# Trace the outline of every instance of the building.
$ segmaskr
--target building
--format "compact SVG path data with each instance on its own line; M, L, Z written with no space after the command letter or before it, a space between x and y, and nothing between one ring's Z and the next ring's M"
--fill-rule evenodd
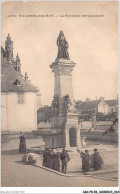
M37 99L37 112L41 107L41 94L39 90L36 95Z
M41 108L37 110L37 123L39 124L41 122L50 122L50 121L52 117L52 107L50 106L43 106L45 107L41 107Z
M10 35L8 33L7 39L5 43L5 51L2 47L1 50L1 123L2 133L4 132L19 131L29 131L36 130L37 128L37 98L36 94L39 92L38 88L30 83L28 79L27 73L26 72L24 78L21 72L21 65L19 55L18 57L18 53L15 60L13 57L13 42L11 39Z
M110 113L114 113L114 112L118 113L118 99L115 99L111 100L106 100L106 102L108 105L108 112Z
M94 113L101 113L105 115L110 113L117 112L118 112L118 99L108 100L104 100L104 97L102 97L98 100L92 100L92 101L87 98L86 101L82 102L83 101L77 101L76 103L76 107L78 110L80 114L85 114L92 115Z

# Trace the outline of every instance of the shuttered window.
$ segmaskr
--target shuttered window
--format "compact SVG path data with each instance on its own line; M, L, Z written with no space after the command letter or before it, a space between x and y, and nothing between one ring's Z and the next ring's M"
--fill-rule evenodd
M24 103L24 94L23 93L19 93L18 96L18 103L20 104Z

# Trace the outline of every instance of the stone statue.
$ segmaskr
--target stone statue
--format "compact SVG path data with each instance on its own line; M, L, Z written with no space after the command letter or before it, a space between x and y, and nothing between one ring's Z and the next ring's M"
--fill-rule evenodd
M65 111L71 112L70 111L72 103L70 99L69 94L65 96L64 105L64 107Z
M59 113L59 103L58 96L56 95L54 95L52 103L52 107L53 115L56 115L56 117Z
M10 35L8 33L7 39L5 43L5 45L6 49L8 47L13 47L13 41L11 39Z
M54 110L58 108L59 108L59 104L58 97L57 95L54 95L52 103L52 106Z
M57 59L60 58L62 58L69 59L68 48L68 42L67 42L65 37L63 33L63 31L60 31L57 41L58 51Z
M9 62L13 57L13 41L12 41L10 36L8 33L7 39L5 43L5 46L7 59Z

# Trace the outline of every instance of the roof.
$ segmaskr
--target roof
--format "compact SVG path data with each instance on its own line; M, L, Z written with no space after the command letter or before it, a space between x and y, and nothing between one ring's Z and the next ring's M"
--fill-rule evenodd
M82 103L80 107L82 109L87 110L94 109L100 102L100 100L95 100L91 101L87 101L83 102Z
M4 58L6 55L6 53L4 49L3 48L2 46L1 48L1 52Z
M11 65L7 63L3 59L1 66L1 91L4 92L37 92L38 90L38 88L30 83L29 83L23 79L22 75L21 75L14 69L13 65ZM14 84L16 81L17 79L20 83L20 85L18 86ZM4 53L5 55L3 47L1 50L3 56Z
M118 105L118 100L116 99L112 99L114 100L105 100L106 103L110 106L114 106Z
M88 111L92 109L95 109L97 106L101 101L102 100L92 100L94 101L89 101L81 102L80 107L81 110ZM108 106L114 106L118 105L118 100L114 99L112 100L105 100L104 102L108 104Z

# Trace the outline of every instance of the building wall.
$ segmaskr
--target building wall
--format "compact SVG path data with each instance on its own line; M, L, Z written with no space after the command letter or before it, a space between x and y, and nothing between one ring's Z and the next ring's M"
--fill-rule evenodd
M109 113L118 112L115 110L117 110L115 106L109 106Z
M8 118L7 103L7 97L6 93L2 93L1 96L1 127L2 131L6 131L8 128Z
M118 105L116 105L115 108L115 112L118 113Z
M108 104L106 102L102 101L98 104L98 113L108 114L107 113L109 112L108 108L109 110Z
M36 94L36 99L37 105L37 109L38 111L40 107L41 109L41 96L38 92L38 94Z
M36 130L37 128L37 118L36 93L32 92L27 92L23 93L24 95L24 103L20 104L18 102L18 93L14 92L11 92L7 93L2 93L1 98L1 114L2 116L1 121L2 119L1 128L2 126L2 131L27 131Z

